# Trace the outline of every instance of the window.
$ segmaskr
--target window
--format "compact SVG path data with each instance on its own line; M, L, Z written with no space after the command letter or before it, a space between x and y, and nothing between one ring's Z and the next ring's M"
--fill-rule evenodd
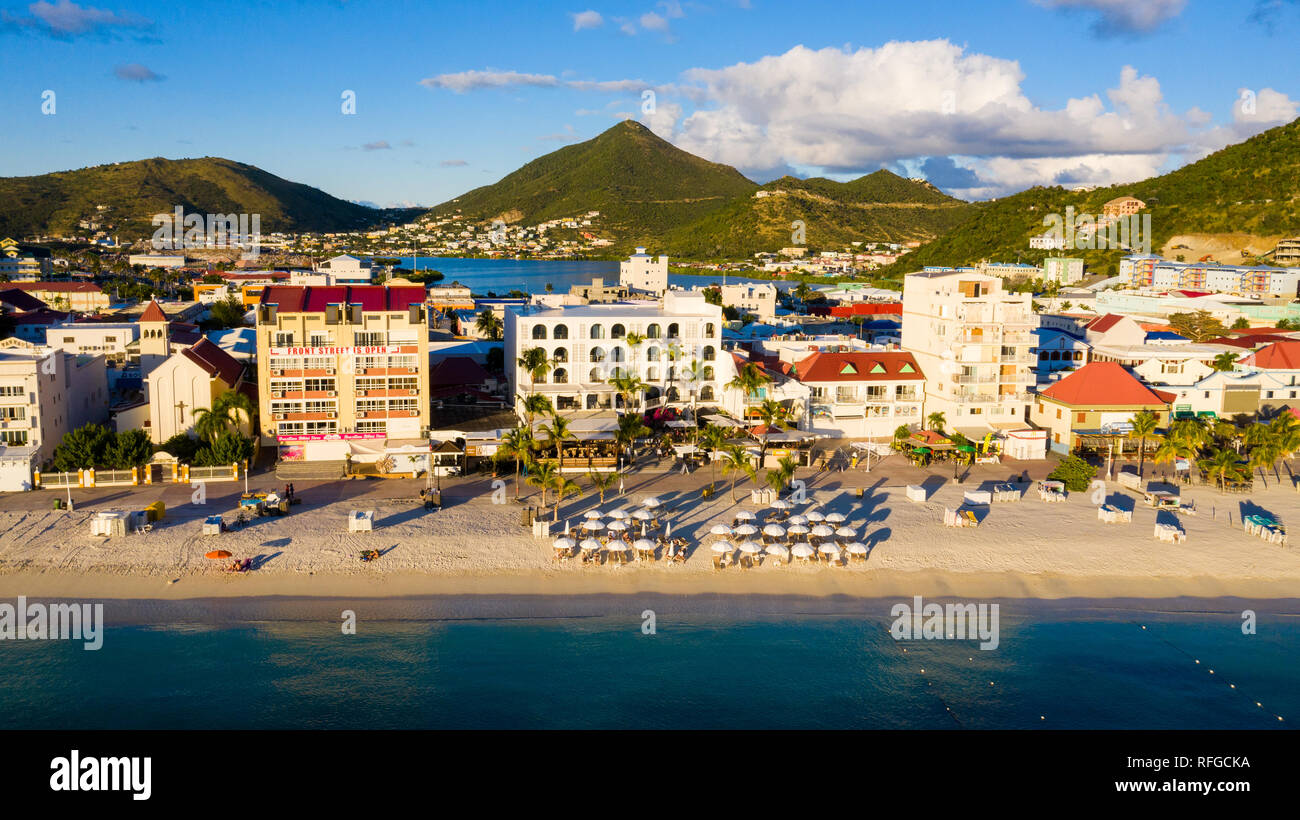
M290 347L294 345L294 334L290 331L279 331L274 333L274 346L279 347Z
M704 386L700 392L700 400L705 401L714 401L714 391L712 386Z
M569 338L567 325L559 324L554 327L552 333L552 338L556 340L566 340Z
M1083 424L1086 420L1086 413L1082 412L1076 413L1076 423Z
M556 368L552 374L553 383L558 384L566 384L568 380L567 370L563 368Z
M547 338L546 327L539 324L532 327L532 339L537 340L543 340Z
M24 387L21 385L0 385L0 397L21 397L24 393Z
M715 327L713 323L706 323L704 326L704 336L712 338L715 334Z
M0 439L8 446L25 446L28 442L28 431L22 430L5 430L0 432Z
M0 419L8 421L25 420L27 407L23 405L12 405L8 406L0 407Z
M601 372L601 368L591 368L589 375L589 382L594 383L598 383L602 381Z
M413 376L407 377L393 377L388 380L388 388L394 390L401 390L406 391L418 389L418 378Z
M624 352L622 348L618 347L613 347L610 351L610 360L614 362L620 362L624 361Z
M702 357L704 361L713 361L716 357L715 349L711 345L707 345L703 348Z
M566 348L561 347L557 347L554 351L552 358L553 362L560 363L564 363L568 361L568 353Z
M334 391L336 388L334 378L309 378L305 380L304 389L307 391Z
M589 353L589 362L602 362L605 360L606 356L604 349L598 346L591 349Z
M668 338L676 338L680 336L679 324L673 323L668 325L667 334Z
M646 360L652 362L660 360L660 348L652 346L647 349L646 356Z
M383 332L371 331L356 332L354 336L355 345L364 347L377 346L385 345L385 335Z
M702 380L706 381L710 381L714 379L714 368L711 366L705 366L702 370Z
M308 336L308 345L314 347L326 347L332 344L331 334L326 331L312 331Z
M600 339L604 338L604 334L603 327L598 324L590 326L589 331L589 339Z
M652 323L647 328L646 337L652 339L656 339L661 338L661 329L660 325L656 323Z
M853 402L857 396L857 391L855 386L845 386L841 385L836 387L836 402L843 403Z
M868 385L866 388L866 399L869 401L885 401L888 397L888 387L884 385Z
M1057 408L1056 412L1056 416L1057 420L1062 418L1062 412L1060 408Z
M356 424L356 432L361 433L386 433L386 420L359 420Z
M620 323L617 323L612 326L610 333L610 339L621 339L626 337L626 330L624 325Z

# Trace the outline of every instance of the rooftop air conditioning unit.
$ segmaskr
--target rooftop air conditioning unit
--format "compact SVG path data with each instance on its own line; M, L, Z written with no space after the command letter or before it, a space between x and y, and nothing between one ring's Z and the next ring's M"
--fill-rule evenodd
M408 367L407 370L410 373L417 373L418 371L417 367Z
M409 389L408 394L413 396L418 395L418 389Z
M331 367L327 368L326 369L326 373L329 375L334 375L335 373L335 368Z
M362 389L357 391L357 395L360 396L366 396L370 393L368 392L370 391Z
M327 392L327 396L330 397L337 397L337 391L331 390Z
M286 414L282 413L275 413L273 417L277 420L282 420L286 418Z
M272 398L282 398L284 394L283 391L272 391Z
M280 369L275 369L277 370L272 370L272 375L279 376L285 375L284 374L284 370Z

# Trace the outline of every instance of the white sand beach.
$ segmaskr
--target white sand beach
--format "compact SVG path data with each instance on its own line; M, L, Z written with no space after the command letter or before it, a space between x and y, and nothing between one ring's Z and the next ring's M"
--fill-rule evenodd
M520 522L519 506L494 503L484 494L429 513L411 500L303 504L287 517L255 519L253 525L218 536L202 536L202 517L218 510L192 505L178 505L151 532L108 539L90 535L91 506L72 511L0 511L0 595L142 599L260 596L587 595L604 593L725 594L880 597L917 595L1022 598L1300 598L1300 547L1269 543L1242 530L1242 514L1263 512L1282 522L1300 521L1300 495L1285 483L1259 488L1250 496L1224 495L1208 487L1182 488L1183 500L1196 502L1196 515L1157 512L1112 484L1106 500L1134 510L1131 523L1103 524L1088 493L1074 493L1064 503L1044 504L1032 488L1019 501L978 508L979 527L956 529L941 525L942 510L959 506L965 487L948 482L923 503L907 501L903 486L876 488L857 499L851 490L816 488L796 511L841 512L871 551L867 559L836 566L776 566L768 560L754 569L714 569L706 535L713 523L730 523L738 509L754 510L762 524L768 511L750 503L747 491L735 504L724 489L715 499L701 500L698 490L657 492L674 535L690 538L694 550L687 561L594 566L554 560L550 538L536 539ZM562 518L576 527L587 509L634 509L646 493L633 492L600 505L588 494L561 507ZM256 559L258 570L232 574L203 555L214 548ZM374 532L347 533L347 513L358 505L376 510ZM1173 544L1152 537L1158 514L1162 523L1175 521L1186 531L1186 542ZM358 555L369 548L382 551L382 558L365 564Z

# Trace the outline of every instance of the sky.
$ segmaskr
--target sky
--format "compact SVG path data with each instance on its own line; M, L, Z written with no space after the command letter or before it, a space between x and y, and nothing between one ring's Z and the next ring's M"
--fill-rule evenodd
M394 0L233 0L211 3L44 0L34 3L0 1L0 102L6 121L0 132L0 176L22 176L150 157L226 156L345 199L382 206L433 205L494 181L540 155L595 136L624 118L635 118L682 149L738 168L759 183L787 174L848 179L882 168L925 179L964 199L989 199L1039 184L1103 185L1134 181L1169 170L1300 115L1300 0L937 0L826 2L604 0L452 3Z

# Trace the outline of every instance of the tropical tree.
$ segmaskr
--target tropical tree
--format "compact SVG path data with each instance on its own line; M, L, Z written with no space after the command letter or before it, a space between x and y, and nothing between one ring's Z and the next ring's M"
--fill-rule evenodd
M1291 412L1282 412L1269 423L1270 433L1276 445L1278 457L1284 459L1289 459L1296 450L1300 449L1300 421Z
M610 379L610 383L623 400L623 408L625 413L636 412L640 406L643 395L650 386L634 373L629 374L622 374ZM637 399L634 405L633 398Z
M894 432L891 444L892 448L897 451L901 451L905 443L910 437L912 432L908 425L900 425Z
M194 414L194 429L199 438L207 441L210 445L216 441L217 437L228 429L228 420L220 415L210 408L198 408Z
M1214 357L1211 365L1214 371L1220 372L1224 372L1233 370L1238 357L1237 353L1225 352Z
M1152 456L1153 463L1160 464L1169 464L1180 458L1194 458L1197 449L1185 438L1171 435L1163 439Z
M1152 411L1143 410L1131 417L1130 422L1133 428L1128 432L1127 437L1137 441L1139 452L1139 477L1143 477L1147 441L1158 440L1159 436L1156 431L1160 419Z
M521 466L531 463L533 450L536 443L531 429L516 427L507 432L502 439L502 446L497 452L497 456L513 459L515 467L514 474L515 498L519 499L519 477Z
M234 464L251 458L253 454L253 445L252 440L232 430L223 430L210 446L200 449L195 456L196 463L200 466L214 466Z
M1226 490L1226 480L1238 474L1239 468L1237 454L1230 450L1225 448L1217 450L1209 457L1199 463L1200 468L1205 471L1212 482L1216 480L1222 492Z
M527 483L540 489L542 493L541 504L544 508L547 503L547 491L554 485L557 478L560 474L556 466L548 462L540 462L533 469L526 479Z
M636 458L635 443L638 438L651 434L651 430L644 424L642 416L638 414L625 414L618 417L618 429L615 433L616 453L620 460L624 447L629 449L633 462Z
M770 434L773 427L782 426L789 416L789 410L774 399L767 398L755 410L765 429L761 439L759 463L763 464Z
M738 369L735 377L726 384L728 388L736 389L742 392L743 401L747 402L756 395L766 385L772 382L772 377L764 370L754 362L746 362Z
M728 434L726 430L714 424L707 424L700 434L701 444L709 455L711 474L711 486L716 482L719 457L717 453L727 445Z
M733 502L737 500L735 496L735 489L738 479L743 475L747 477L752 481L756 481L757 472L748 453L742 445L734 444L727 447L723 452L722 468L724 477L731 476L731 494Z
M600 503L603 505L605 501L605 493L612 489L619 477L617 472L593 472L588 472L587 476L592 486L593 491L598 492Z
M132 429L115 434L107 445L104 456L105 463L113 469L127 469L140 466L148 462L153 454L153 447L147 433L138 429Z
M545 349L540 347L531 347L523 350L516 361L517 368L528 374L529 378L529 396L534 395L533 391L537 380L544 377L552 365ZM525 403L525 412L529 414L527 419L531 428L533 416Z
M478 315L475 322L476 331L485 338L492 341L498 341L502 339L504 330L502 321L491 308L484 308Z
M557 412L552 415L550 423L542 426L540 431L546 438L546 444L555 448L558 469L561 473L563 469L563 461L562 446L564 441L577 438L570 429L569 421Z
M555 500L553 516L553 523L558 521L558 509L564 497L581 493L581 488L576 482L557 473L553 480L552 485L555 495Z
M938 432L942 432L946 425L946 417L944 413L936 411L931 413L927 417L927 421L931 430Z
M533 426L533 421L537 415L546 415L554 413L555 409L549 397L538 394L533 394L524 399L523 405L526 416L528 427L531 430Z
M256 406L246 393L234 390L225 390L213 400L212 411L225 421L232 430L240 431L246 423L249 434L257 428L254 422L256 414Z

